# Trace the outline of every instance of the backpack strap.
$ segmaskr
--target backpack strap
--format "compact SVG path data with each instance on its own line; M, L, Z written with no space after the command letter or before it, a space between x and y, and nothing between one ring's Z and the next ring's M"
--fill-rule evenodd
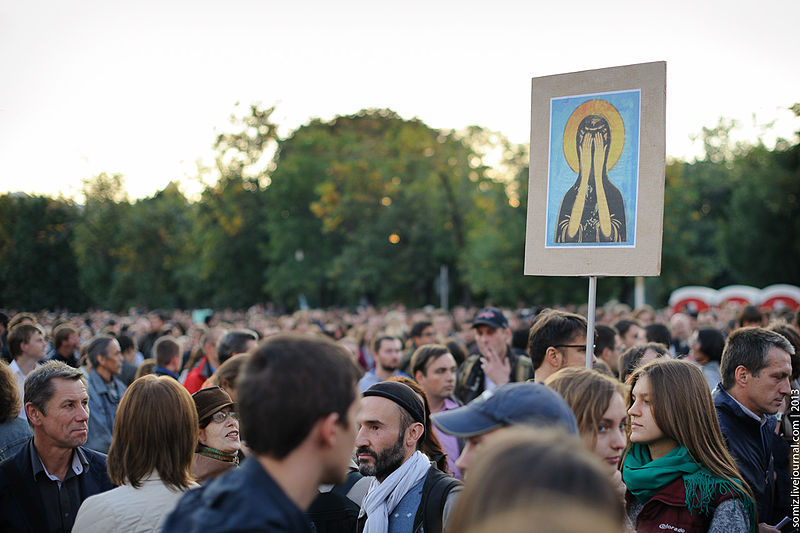
M421 501L414 522L413 531L419 531L420 524L425 533L441 533L443 513L448 494L456 487L461 485L460 481L447 475L431 465L423 484Z
M362 477L358 471L349 472L344 483L333 487L330 491L319 493L307 510L305 515L314 524L316 533L356 533L358 516L360 508L359 504L353 501L348 497L348 493L352 488Z

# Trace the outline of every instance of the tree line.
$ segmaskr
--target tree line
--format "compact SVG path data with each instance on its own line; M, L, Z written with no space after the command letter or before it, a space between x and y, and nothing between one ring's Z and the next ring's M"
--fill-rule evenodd
M528 147L513 144L499 134L475 126L459 132L434 129L417 119L407 120L388 110L367 110L326 121L315 119L281 139L272 118L274 109L253 105L231 132L220 134L214 141L214 166L200 170L210 178L199 198L187 199L175 181L146 199L128 200L122 175L102 173L84 181L82 200L15 194L0 195L0 308L83 310L93 307L120 310L133 306L152 308L244 307L269 301L281 309L296 309L301 298L313 306L402 303L413 307L438 303L440 267L448 267L450 303L492 302L499 305L547 305L585 302L586 281L578 278L522 276L527 197ZM738 282L761 287L774 283L800 283L800 142L782 140L771 150L761 143L733 145L728 139L734 123L722 121L715 127L702 130L706 156L694 162L670 161L666 169L665 212L661 277L647 279L648 300L662 306L673 289L690 283L718 287ZM598 283L598 299L632 300L633 279L608 277Z

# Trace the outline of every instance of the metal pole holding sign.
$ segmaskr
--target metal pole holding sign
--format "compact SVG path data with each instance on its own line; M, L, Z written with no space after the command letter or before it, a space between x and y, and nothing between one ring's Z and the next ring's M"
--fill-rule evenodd
M588 298L587 321L586 348L586 369L592 369L594 350L595 311L596 307L596 300L597 276L589 276L589 293Z

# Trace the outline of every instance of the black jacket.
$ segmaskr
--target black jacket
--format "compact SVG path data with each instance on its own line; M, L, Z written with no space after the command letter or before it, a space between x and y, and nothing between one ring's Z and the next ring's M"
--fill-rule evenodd
M775 515L774 437L775 421L774 417L768 417L766 423L762 424L744 412L734 399L719 384L713 393L713 397L721 429L729 450L735 461L740 472L754 494L758 512L758 521L774 524L782 518Z
M163 529L164 533L237 532L278 532L311 533L310 523L304 514L289 498L261 465L256 457L250 457L238 468L230 470L226 474L199 488L191 490L184 494L176 507L166 520Z
M48 531L44 504L34 478L30 446L25 444L17 455L0 464L0 531L11 531L19 533ZM79 477L81 502L90 496L104 492L115 487L108 477L106 466L106 455L81 447L82 451L88 462L87 466Z

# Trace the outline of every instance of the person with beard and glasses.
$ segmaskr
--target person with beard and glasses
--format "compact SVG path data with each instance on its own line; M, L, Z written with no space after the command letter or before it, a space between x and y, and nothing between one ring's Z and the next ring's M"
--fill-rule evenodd
M374 476L363 502L358 523L358 533L410 533L422 527L426 533L440 533L446 527L450 512L460 490L460 482L438 470L418 448L418 441L424 437L426 420L423 402L411 388L399 382L386 381L374 385L364 392L361 409L357 418L360 427L356 441L359 470L364 476Z
M365 373L359 382L359 389L363 392L376 383L387 380L393 377L411 377L406 374L398 370L401 364L403 343L399 338L389 335L385 335L377 338L374 343L375 368Z

